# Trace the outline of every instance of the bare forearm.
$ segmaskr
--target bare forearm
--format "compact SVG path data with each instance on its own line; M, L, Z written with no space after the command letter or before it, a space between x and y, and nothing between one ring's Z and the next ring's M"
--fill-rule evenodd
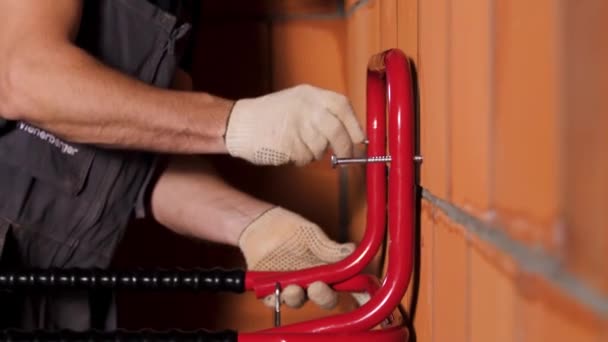
M68 44L45 46L43 41L20 48L19 59L11 63L8 80L11 97L9 110L2 114L11 119L24 120L48 130L71 141L96 144L115 147L177 153L219 153L225 151L223 137L227 118L232 106L231 101L201 93L165 90L153 87L108 68L76 47Z
M179 234L230 245L236 246L241 232L256 218L273 206L243 193L227 184L199 157L177 156L172 158L167 168L159 178L152 192L151 200L152 214L160 223Z

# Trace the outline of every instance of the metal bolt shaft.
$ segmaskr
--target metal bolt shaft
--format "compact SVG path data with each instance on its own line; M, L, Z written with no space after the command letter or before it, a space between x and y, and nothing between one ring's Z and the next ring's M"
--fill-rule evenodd
M274 326L276 327L280 327L281 325L281 298L280 300L281 288L280 283L277 282L275 285L275 297L274 318Z
M376 163L388 163L392 160L391 156L379 156L356 158L339 158L332 154L331 159L331 164L333 168L340 165L349 164L355 164ZM423 161L423 156L415 156L414 161L419 163Z
M374 163L386 163L391 161L391 156L379 156L359 158L338 158L333 154L331 158L331 163L334 168L339 165L348 164Z

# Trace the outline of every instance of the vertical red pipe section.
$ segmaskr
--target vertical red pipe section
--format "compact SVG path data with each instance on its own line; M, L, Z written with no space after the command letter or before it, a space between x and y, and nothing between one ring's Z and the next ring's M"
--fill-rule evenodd
M388 103L389 129L389 148L392 159L389 174L389 218L388 263L386 276L382 286L370 301L355 311L323 319L305 322L269 330L271 333L291 332L330 333L343 333L369 330L377 325L390 315L400 302L409 284L413 266L413 235L415 202L414 165L414 106L411 71L406 57L400 50L391 50L373 57L368 68L368 131L370 141L369 156L383 155L375 139L385 138L378 128L384 128L385 98ZM376 181L375 172L382 172L384 167L374 169L373 164L367 166L372 178L367 181ZM378 202L369 203L372 207L377 203L384 203L384 201L374 197ZM377 216L367 218L377 220Z

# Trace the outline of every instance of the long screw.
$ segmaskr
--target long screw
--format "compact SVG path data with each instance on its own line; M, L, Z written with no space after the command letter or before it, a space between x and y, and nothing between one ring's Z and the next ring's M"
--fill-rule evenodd
M378 156L358 158L339 158L332 154L331 159L331 164L333 169L337 166L347 164L354 164L375 163L388 163L392 160L391 156ZM415 162L422 162L423 158L422 156L415 156L414 159Z

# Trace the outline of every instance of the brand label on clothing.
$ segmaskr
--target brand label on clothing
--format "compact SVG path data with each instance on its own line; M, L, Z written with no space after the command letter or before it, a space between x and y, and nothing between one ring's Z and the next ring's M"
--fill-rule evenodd
M73 156L77 154L79 150L75 147L69 144L58 138L52 134L23 122L19 122L18 129L19 129L48 143L54 146L61 151L61 153L68 155Z

